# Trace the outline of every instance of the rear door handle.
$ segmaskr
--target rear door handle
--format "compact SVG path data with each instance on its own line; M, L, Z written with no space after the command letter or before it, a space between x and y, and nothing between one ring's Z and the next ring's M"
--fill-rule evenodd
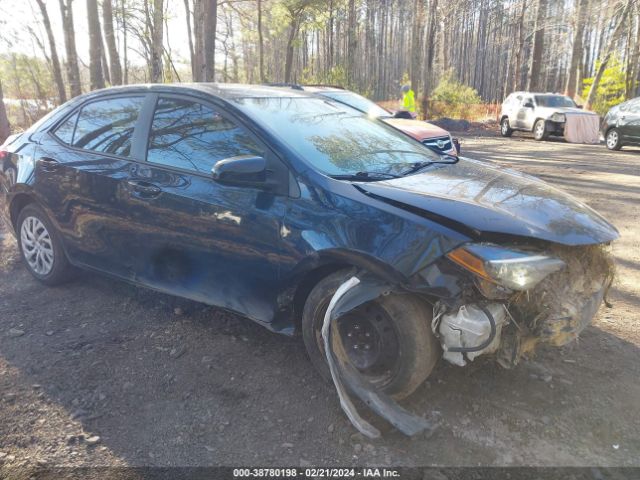
M138 196L145 198L153 198L158 196L162 192L161 188L151 183L139 180L130 180L126 183L128 183L132 190L138 194Z
M56 170L60 165L58 161L52 158L48 157L41 157L39 160L42 170L48 172L52 172Z

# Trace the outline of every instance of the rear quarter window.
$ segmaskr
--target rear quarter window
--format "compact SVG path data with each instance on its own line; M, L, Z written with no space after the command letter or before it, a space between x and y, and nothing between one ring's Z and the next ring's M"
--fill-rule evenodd
M62 142L70 145L73 141L73 137L77 121L78 116L78 112L76 112L67 119L55 129L54 135Z

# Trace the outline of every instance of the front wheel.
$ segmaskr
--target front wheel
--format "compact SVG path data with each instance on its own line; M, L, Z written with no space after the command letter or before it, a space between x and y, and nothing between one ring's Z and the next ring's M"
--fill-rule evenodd
M542 119L538 119L540 120L537 120L534 126L534 139L538 141L546 140L548 137L548 133L546 127L546 121Z
M428 377L441 355L440 345L431 330L432 310L428 304L414 295L393 293L364 304L345 314L337 320L337 332L340 336L350 362L368 382L378 389L399 399L409 396ZM348 279L348 275L343 271L328 276L317 284L310 294L304 306L302 322L303 339L312 363L324 378L330 381L331 375L327 364L321 330L328 305L339 286Z
M500 132L503 137L509 137L513 134L513 130L511 128L509 122L509 120L506 116L501 122L501 128Z
M610 130L606 133L605 141L606 145L609 150L620 150L622 147L622 141L620 133L618 129L614 128Z
M46 284L53 285L61 283L67 279L71 269L57 232L42 209L34 204L29 204L21 211L17 222L18 244L22 259L29 272L37 279Z

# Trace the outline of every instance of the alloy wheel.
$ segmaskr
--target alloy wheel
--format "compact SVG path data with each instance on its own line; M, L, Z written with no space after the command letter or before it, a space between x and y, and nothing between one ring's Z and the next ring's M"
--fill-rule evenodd
M54 251L51 237L44 224L37 217L29 216L22 223L20 234L22 252L27 263L32 270L36 273L43 276L48 274L52 271L54 263Z
M606 142L608 148L613 150L617 146L619 139L619 135L617 131L613 130L614 131L609 132L607 136Z

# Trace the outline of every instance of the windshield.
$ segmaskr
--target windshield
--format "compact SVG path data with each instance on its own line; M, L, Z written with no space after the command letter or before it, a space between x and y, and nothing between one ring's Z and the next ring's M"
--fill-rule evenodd
M345 104L370 116L378 118L381 117L391 117L390 113L372 101L356 93L343 91L321 91L319 94Z
M240 98L232 100L265 129L270 131L283 141L302 158L318 170L328 175L352 175L360 172L379 173L383 172L398 174L417 163L439 161L440 157L422 144L383 123L370 118L352 109L342 108L334 103L315 97L271 97L267 98Z
M543 107L576 107L575 102L570 98L566 96L556 95L543 95L535 97L537 105Z

